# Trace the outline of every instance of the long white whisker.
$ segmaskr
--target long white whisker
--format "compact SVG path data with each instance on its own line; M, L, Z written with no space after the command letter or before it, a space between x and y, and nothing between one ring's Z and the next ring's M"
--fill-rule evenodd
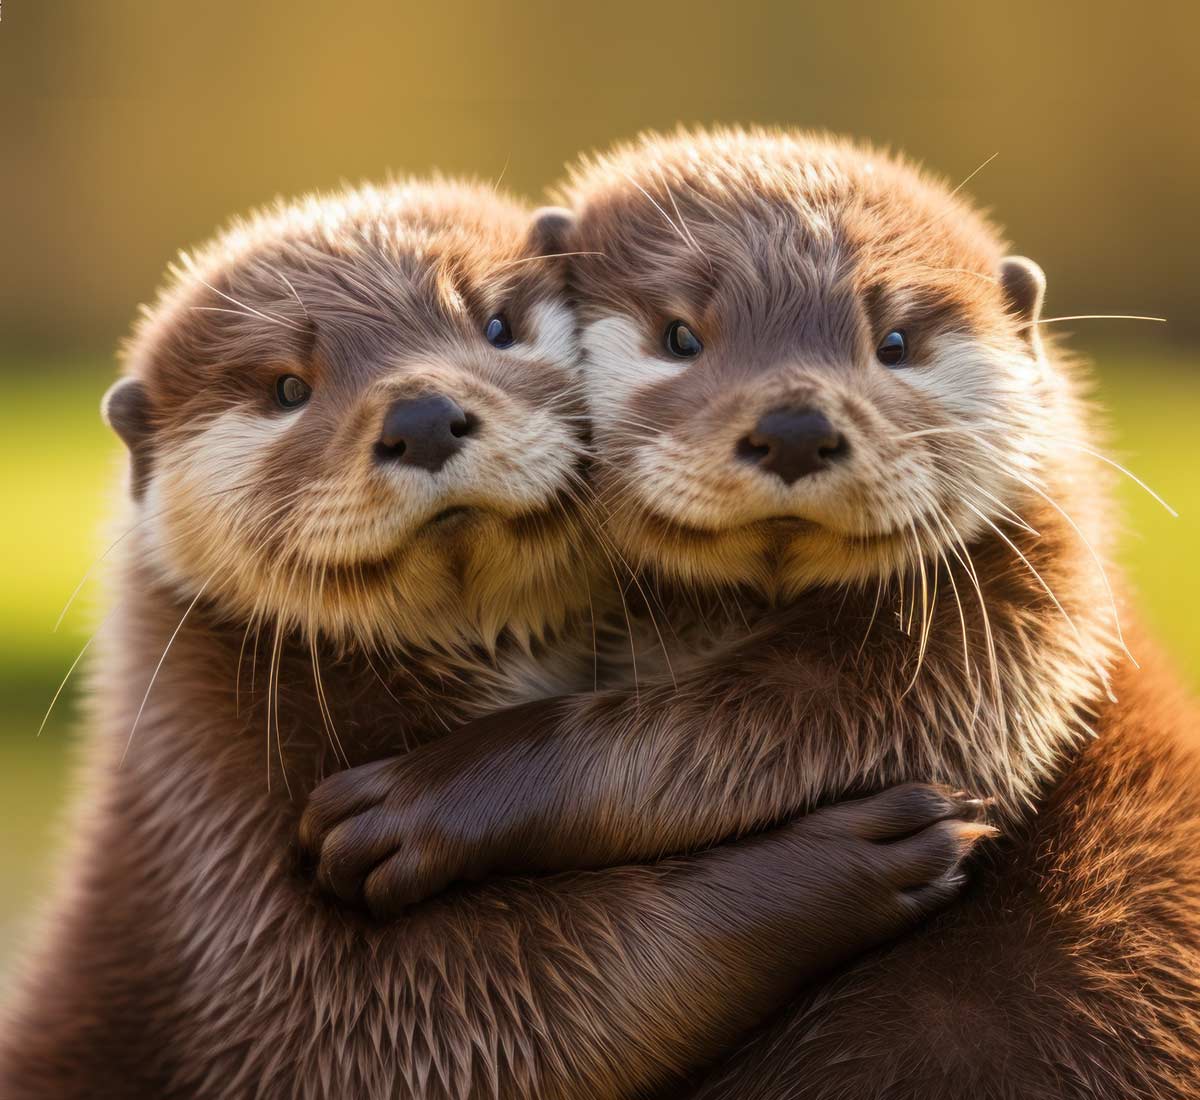
M1077 638L1082 644L1082 636L1071 617L1045 580L1021 550L987 516L983 511L979 509L969 501L964 498L960 502L971 511L980 519L1003 541L1007 544L1026 566L1071 628Z
M966 187L969 182L995 160L1001 154L998 149L981 163L949 193L953 196Z
M119 763L123 764L130 747L136 730L157 677L174 642L181 630L187 618L199 600L215 575L213 574L206 580L187 607L175 629L172 633L154 670L130 730L125 747Z
M1107 464L1131 480L1148 494L1174 518L1179 518L1179 513L1157 493L1138 477L1118 462L1084 445L1071 440L1057 439L1058 443L1078 450L1089 455L1094 458Z
M1068 315L1040 319L1020 326L1021 329L1040 325L1081 320L1125 320L1142 321L1158 323L1167 323L1167 319L1162 317L1139 315Z

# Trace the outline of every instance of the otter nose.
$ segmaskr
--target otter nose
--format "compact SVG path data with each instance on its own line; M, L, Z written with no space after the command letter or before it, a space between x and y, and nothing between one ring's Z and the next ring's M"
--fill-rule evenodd
M463 442L473 429L475 421L454 401L442 395L429 395L398 400L391 405L385 415L379 439L375 446L376 455L381 459L419 467L434 473L463 446Z
M848 443L823 414L813 409L781 408L766 413L751 432L739 441L736 452L742 459L776 475L789 485L809 474L825 469L848 453Z

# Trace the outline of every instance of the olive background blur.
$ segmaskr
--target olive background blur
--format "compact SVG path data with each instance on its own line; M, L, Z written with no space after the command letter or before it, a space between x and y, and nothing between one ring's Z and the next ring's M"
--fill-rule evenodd
M96 583L89 581L56 632L58 612L103 546L100 533L119 469L116 446L98 420L98 399L115 372L115 348L177 250L202 240L231 216L282 195L433 169L481 177L536 200L578 151L676 123L751 122L829 129L904 150L956 183L973 174L965 189L999 216L1017 250L1037 258L1049 275L1049 314L1131 313L1164 316L1170 323L1077 321L1071 344L1094 357L1115 428L1114 451L1183 512L1174 522L1128 482L1121 488L1128 530L1124 554L1150 621L1198 683L1200 598L1193 573L1200 544L1200 488L1196 480L1200 258L1200 69L1194 57L1200 10L1194 3L976 4L898 0L885 4L726 3L368 3L7 0L0 15L0 453L3 459L0 612L0 962L51 877L67 791L76 687L69 685L40 738L34 734L57 685L98 620Z

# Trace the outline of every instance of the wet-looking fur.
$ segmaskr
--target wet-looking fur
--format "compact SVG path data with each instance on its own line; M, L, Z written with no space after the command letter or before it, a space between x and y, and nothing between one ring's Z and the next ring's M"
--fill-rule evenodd
M292 203L238 225L181 266L127 348L125 376L105 401L105 416L131 450L130 515L115 552L114 605L93 671L91 763L68 878L0 1035L0 1092L5 1097L538 1097L634 1095L720 1052L803 980L907 928L956 893L958 859L980 833L955 799L916 785L829 810L694 860L489 886L445 896L389 926L321 897L295 855L302 799L325 776L436 738L460 722L501 707L587 688L595 681L592 617L605 621L580 477L584 453L573 319L563 303L562 214L533 215L485 188L441 183L399 185ZM462 441L436 470L410 463L383 437L398 402L440 397L461 411ZM399 864L381 865L365 892L386 894ZM513 341L488 342L489 319L502 314Z
M648 138L580 164L562 192L579 217L571 239L573 296L580 314L584 386L596 449L595 486L613 552L635 570L638 689L560 698L480 720L435 747L332 778L313 798L322 827L357 830L364 864L403 849L410 871L393 885L400 904L456 879L512 870L596 866L701 847L765 827L817 801L920 776L994 796L1007 836L985 859L968 902L817 992L700 1090L704 1096L1117 1097L1196 1096L1200 1077L1200 789L1195 712L1143 642L1140 672L1126 655L1128 603L1109 563L1108 480L1075 362L1038 331L1044 283L1035 264L1006 256L1000 237L959 195L900 161L840 142L788 134L727 132ZM840 436L838 461L790 482L753 460L756 424L779 408L818 411ZM695 358L673 357L664 336L680 320L704 343ZM875 352L891 331L904 332L908 358L890 367ZM470 776L510 793L499 805ZM492 812L460 829L466 805Z

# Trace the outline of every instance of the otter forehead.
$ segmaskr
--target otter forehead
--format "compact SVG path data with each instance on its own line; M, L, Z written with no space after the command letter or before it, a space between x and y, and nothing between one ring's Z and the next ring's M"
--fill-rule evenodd
M330 382L353 373L356 386L364 373L462 348L474 352L480 326L491 312L502 308L524 337L514 355L558 365L571 362L574 321L562 298L561 273L528 252L529 214L522 207L481 189L458 185L434 186L413 184L384 189L369 188L330 198L315 197L279 207L237 224L198 253L181 257L172 282L140 324L126 356L136 373L142 363L155 379L162 415L181 409L206 383L290 361L327 365ZM506 384L526 385L532 378L514 373L505 378ZM203 401L221 398L219 390L204 389ZM487 357L476 354L478 369L487 372Z
M938 312L964 326L982 329L993 324L1001 302L994 276L1003 249L996 232L961 200L905 164L850 144L809 137L749 132L650 137L578 167L563 192L581 213L574 248L602 256L577 262L574 277L584 318L619 313L656 321L684 313L705 326L708 339L737 338L746 352L776 355L780 346L807 345L814 353L844 354L863 330L888 312Z

